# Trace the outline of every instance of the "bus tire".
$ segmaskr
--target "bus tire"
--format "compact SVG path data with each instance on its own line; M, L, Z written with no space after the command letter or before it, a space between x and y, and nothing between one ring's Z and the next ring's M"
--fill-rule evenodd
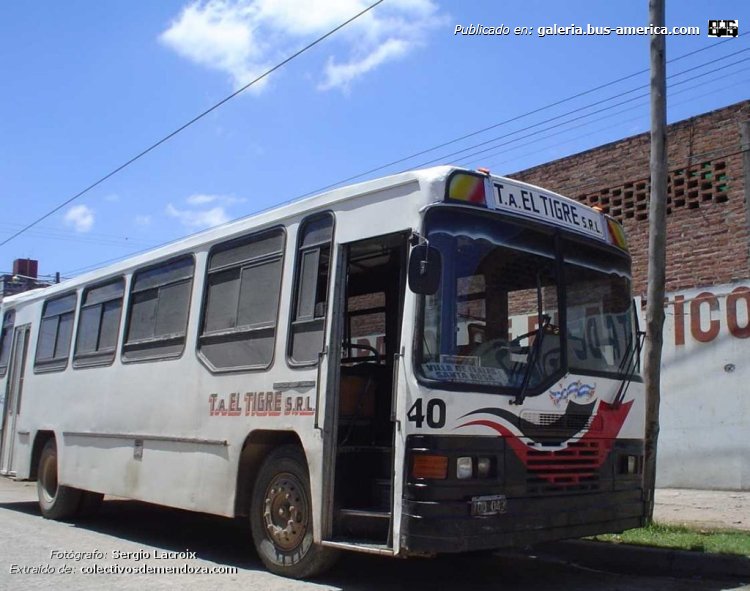
M58 484L58 469L56 443L55 439L51 438L46 443L41 454L38 466L37 491L40 510L43 517L55 520L63 520L76 515L81 503L81 491L75 488L65 486Z
M308 469L304 454L298 446L286 445L276 449L267 456L258 473L251 499L250 522L254 545L261 560L267 569L275 574L296 579L312 577L320 574L332 566L338 554L335 550L318 545L313 542L313 524Z

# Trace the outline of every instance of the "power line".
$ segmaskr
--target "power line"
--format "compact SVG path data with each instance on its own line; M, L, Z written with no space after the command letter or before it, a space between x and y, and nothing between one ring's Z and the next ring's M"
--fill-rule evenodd
M92 269L96 269L104 266L113 263L148 252L156 248L162 247L175 241L176 240L171 240L153 247L145 248L140 250L116 257L115 257L89 265L82 267L69 270L64 272L65 275L75 276Z
M515 146L514 149L525 147L588 125L614 117L641 107L647 103L641 102L621 110L610 113L602 117L561 130L552 133ZM591 132L575 136L555 145L567 144L595 134L612 130L622 124L643 119L645 115L641 114L635 117L618 121L616 125L609 125L597 129ZM671 107L687 104L695 99L715 94L748 82L747 78L734 83L716 88L708 92L692 96L684 100L670 103ZM492 160L488 162L485 158L480 162L482 166L493 169L499 165L518 160L539 153L535 151L500 160ZM709 84L715 84L715 80L710 80L670 93L670 98ZM477 159L466 158L456 164L469 168L471 163L477 163ZM490 154L494 157L511 151L507 149ZM744 68L735 72L735 74L750 70L750 68Z
M639 102L634 105L618 111L613 112L592 121L573 126L567 129L563 129L515 146L512 150L502 150L491 155L498 156L539 142L597 122L605 120L642 107L648 102ZM591 132L575 136L554 144L556 146L573 142L595 134L609 131L633 121L642 121L644 117L649 118L647 113L626 119L618 119L616 124L598 128ZM673 107L686 104L698 98L715 94L748 82L748 78L735 83L719 87L702 94L692 96L681 101L669 103ZM492 160L487 162L486 158L482 158L481 165L491 169L497 168L497 166L540 153L536 151L512 156L503 160ZM708 84L716 84L713 79L669 94L671 97ZM468 158L458 162L459 166L471 168L471 163L480 162L474 159ZM746 71L750 68L744 68L739 71ZM506 172L501 175L507 176ZM548 148L553 146L544 146Z
M28 231L27 235L46 239L95 244L110 246L145 246L152 245L153 243L142 239L119 235L91 232L81 233L73 231L68 231L60 230L48 227L38 227ZM6 224L0 223L0 228L9 231L13 231L23 226L20 224Z
M50 240L75 243L125 248L131 247L148 246L154 247L158 243L147 242L140 240L131 241L127 240L118 241L102 239L71 236L66 236L54 234L47 234L43 232L39 232L29 231L26 236L32 236L41 240Z
M123 164L119 166L84 189L63 202L40 217L22 228L0 243L0 248L28 230L66 206L141 158L206 116L269 75L329 37L374 8L385 0L378 0L369 6L344 22L337 26L280 62L253 80L204 111L192 119L153 144Z
M413 168L421 168L453 157L474 149L540 126L587 109L648 87L647 84L606 98L541 121L528 126L461 149L418 164ZM519 138L524 139L545 131L559 127L568 123L583 119L609 110L630 102L649 96L647 92L597 110L564 121ZM674 87L748 61L749 57L723 66L671 84L670 87ZM672 78L693 70L710 65L718 61L750 50L749 48L740 51L672 75L667 78ZM475 156L509 143L516 140L511 140L503 144L497 145L466 155L466 158Z
M648 72L650 69L643 69L603 84L559 100L549 104L461 136L382 165L317 189L298 195L292 198L265 208L247 215L255 215L274 208L324 191L345 183L384 169L394 165L399 164L449 145L480 134L490 130L522 119L597 91L606 88ZM151 249L143 249L129 255L120 256L66 272L66 274L74 274L122 260L130 256L134 256L146 252ZM644 87L638 87L609 98L579 108L562 115L546 120L523 129L528 129L565 116L591 107L635 91ZM724 40L716 43L681 55L671 59L667 63L674 63L694 55L717 47L731 41L736 41L736 38ZM670 77L678 76L744 52L749 50L745 49L715 59L671 75ZM329 35L363 14L381 2L377 2L367 9L332 31ZM619 103L602 110L591 112L588 116L616 107L623 103ZM690 81L708 74L708 72L679 82L679 84ZM173 242L174 240L162 243L156 247L164 246ZM748 60L741 60L730 65L734 65ZM579 117L568 121L567 123L583 118ZM741 33L739 37L744 36L748 33ZM517 130L512 133L518 133L524 130ZM488 141L495 141L500 138L496 138ZM230 95L225 101L235 95ZM484 142L476 145L482 145L488 142ZM493 149L499 147L494 145ZM634 98L643 98L639 96ZM6 243L2 242L0 246Z
M603 84L527 112L460 136L423 150L411 154L344 179L305 193L294 199L299 199L325 191L332 188L399 164L469 138L517 121L611 86L648 72L649 68L646 68ZM737 40L732 38L692 51L672 59L666 63L673 63L704 51L715 48L727 42ZM742 37L748 33L742 33L737 37Z
M462 149L418 164L413 168L420 168L452 157L473 149L516 134L585 110L648 87L648 84L631 89L572 110L500 136L495 137ZM600 113L641 98L648 97L648 92L595 111L568 120L523 137L522 139L550 129ZM750 57L721 67L672 84L673 87L716 72L749 60ZM671 78L715 63L721 60L750 50L745 49L740 51L697 66L669 76ZM480 154L488 150L482 150L468 156ZM493 149L500 146L495 146L487 149Z
M32 279L39 279L41 282L46 280L42 278L49 278L53 279L57 276L54 274L38 274L37 277L27 277ZM23 276L24 278L28 276L18 274L11 271L0 271L0 275Z
M145 248L140 250L82 267L69 270L64 272L65 278L72 276L113 263L148 252L151 248ZM598 121L627 112L636 107L629 107L592 121L564 130L549 135L523 144L523 146L529 145L541 140L582 127L594 122ZM568 141L573 141L590 135L613 128L613 126L607 126L607 127L599 129L594 132L577 136ZM673 96L700 87L713 81L708 81L670 94ZM692 158L698 158L715 155L716 151L693 155ZM589 182L572 187L572 189L580 189L587 186L591 186L598 183ZM701 96L721 91L738 84L735 84L715 89L709 93L705 93ZM155 246L154 248L165 246L183 238L168 241ZM719 157L726 157L734 155L739 152L734 153L720 154ZM562 194L567 194L569 187L558 191ZM697 76L681 82L687 82L702 76ZM638 120L637 116L626 121ZM260 211L264 211L277 206L273 206ZM248 215L256 215L260 212L256 212ZM677 104L685 104L687 100ZM508 159L502 162L506 162L514 159ZM520 140L526 138L516 138ZM746 68L740 71L748 70ZM691 97L691 100L696 97Z

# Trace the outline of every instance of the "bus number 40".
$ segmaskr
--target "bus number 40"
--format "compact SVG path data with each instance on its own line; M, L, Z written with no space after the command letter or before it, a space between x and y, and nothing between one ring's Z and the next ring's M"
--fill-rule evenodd
M446 406L444 401L440 399L432 399L426 402L426 415L423 409L423 401L420 397L412 406L407 413L408 420L415 423L416 428L422 428L425 419L429 428L440 428L444 426L446 421Z

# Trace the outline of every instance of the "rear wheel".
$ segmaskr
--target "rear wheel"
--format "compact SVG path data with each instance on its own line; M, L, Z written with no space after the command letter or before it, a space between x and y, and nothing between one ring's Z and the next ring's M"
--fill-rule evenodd
M293 578L305 578L320 574L332 566L337 554L334 550L313 544L313 524L308 471L305 456L299 447L288 445L274 450L265 460L258 474L252 496L250 517L253 540L259 556L268 570L276 574Z
M74 516L78 511L81 501L81 491L75 488L65 486L58 484L58 468L56 444L55 439L49 439L46 443L41 454L38 467L37 489L39 506L42 514L46 519L61 520Z

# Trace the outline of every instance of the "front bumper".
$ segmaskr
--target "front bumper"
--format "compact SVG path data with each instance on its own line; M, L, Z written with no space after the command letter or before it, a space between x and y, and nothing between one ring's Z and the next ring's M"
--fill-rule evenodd
M449 553L523 546L546 541L587 536L639 527L644 524L645 506L640 489L627 491L531 498L508 498L506 513L486 517L470 516L470 502L433 502L405 501L401 529L401 547L408 552L421 553Z
M645 523L646 508L641 473L624 473L622 460L630 455L643 456L643 442L636 440L615 440L606 446L610 451L592 464L591 454L598 458L596 447L577 452L551 460L544 454L526 466L501 437L425 436L408 436L407 455L400 544L407 553L430 553L459 552L530 545L540 542L614 532L641 526ZM414 456L425 453L448 456L448 478L439 480L414 478L409 472ZM493 468L489 477L460 480L455 477L456 459L462 456L490 458ZM472 515L472 499L486 495L506 497L505 510L499 514L486 516Z

